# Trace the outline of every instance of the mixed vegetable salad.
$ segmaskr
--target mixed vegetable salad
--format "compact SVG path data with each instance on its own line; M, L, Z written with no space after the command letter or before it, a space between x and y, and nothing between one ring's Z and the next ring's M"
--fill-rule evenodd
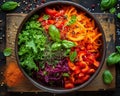
M62 6L62 8L56 8L46 7L43 12L38 15L37 13L33 16L26 22L24 27L18 37L18 52L20 60L20 64L31 77L40 83L44 83L48 86L60 86L66 88L72 88L85 82L93 75L99 66L100 64L100 60L101 56L100 51L102 44L101 38L102 34L99 30L95 24L94 20L89 17L82 11L78 11L75 7L71 6Z

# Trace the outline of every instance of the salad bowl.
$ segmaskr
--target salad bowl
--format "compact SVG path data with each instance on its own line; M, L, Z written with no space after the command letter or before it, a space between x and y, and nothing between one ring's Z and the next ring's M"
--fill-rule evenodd
M86 9L82 6L76 3L68 1L52 1L47 3L46 3L35 9L28 14L22 22L18 30L16 35L15 50L17 61L20 68L23 73L31 82L34 85L38 88L48 92L57 93L66 93L78 90L85 87L91 83L99 73L101 69L105 59L106 45L105 35L103 30L98 20Z

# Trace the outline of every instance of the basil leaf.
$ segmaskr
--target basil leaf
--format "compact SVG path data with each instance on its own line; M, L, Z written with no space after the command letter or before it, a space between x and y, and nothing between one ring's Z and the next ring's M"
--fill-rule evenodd
M4 56L10 56L12 52L12 49L10 48L5 48L3 52Z
M103 73L102 78L103 76L103 82L106 84L111 84L113 80L113 77L110 71L109 70L105 70Z
M62 44L65 48L70 48L76 46L74 42L66 40L64 40L63 39Z
M106 62L108 66L113 65L120 62L120 54L116 52L112 53L108 56L108 57L106 61Z
M51 37L53 41L60 41L60 33L58 29L57 29L55 25L50 25L48 29L49 30L49 34Z
M53 43L51 47L53 51L59 50L61 48L61 44L62 43L57 42Z
M109 11L112 15L113 14L116 12L116 8L114 7L112 9L111 7Z
M77 52L75 51L71 53L70 56L70 61L72 61L72 63L75 59L77 55Z
M100 4L101 10L105 10L109 9L113 7L117 4L118 1L116 0L101 0Z
M19 4L19 3L12 1L8 1L4 3L3 4L1 7L2 10L5 11L10 11L16 9L16 8Z

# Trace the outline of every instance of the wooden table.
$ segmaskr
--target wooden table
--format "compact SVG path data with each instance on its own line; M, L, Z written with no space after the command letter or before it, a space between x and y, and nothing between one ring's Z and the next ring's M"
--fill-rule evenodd
M79 90L80 91L96 91L102 89L114 89L116 86L116 73L115 66L111 67L107 67L106 64L106 62L104 62L104 64L100 72L96 78L86 87ZM11 14L7 14L6 19L6 47L12 48L12 54L11 56L6 58L6 62L8 65L8 62L13 61L15 61L16 60L15 55L15 51L14 47L15 45L14 41L15 43L15 38L17 30L21 22L24 18L27 15L25 14L19 14L13 13ZM106 58L107 58L109 54L115 51L115 23L113 15L109 14L102 14L98 13L100 14L95 13L97 14L93 14L97 17L101 24L105 33L107 43L107 47ZM22 83L18 86L10 88L11 87L8 87L8 91L15 92L41 92L41 90L37 88L36 88L25 76L24 79ZM113 80L112 84L108 85L105 85L102 80L102 74L104 70L107 70L105 69L109 69L113 75L114 76L114 80Z

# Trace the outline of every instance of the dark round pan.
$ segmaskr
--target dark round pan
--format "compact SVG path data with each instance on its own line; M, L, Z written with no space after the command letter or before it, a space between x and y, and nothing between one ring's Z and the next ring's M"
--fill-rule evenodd
M19 28L18 29L16 36L15 45L15 51L17 62L21 70L28 80L30 80L33 85L34 85L38 88L48 92L55 93L66 93L78 90L86 86L92 82L90 81L93 81L98 74L101 69L103 64L104 64L106 49L106 41L104 32L97 18L92 15L92 13L91 13L86 9L82 6L76 3L68 1L53 1L46 3L35 9L28 14L22 22ZM59 88L58 87L56 88L45 86L41 84L38 83L29 76L20 65L18 53L18 36L24 26L25 22L32 16L36 13L38 13L39 11L39 13L43 11L43 9L47 6L51 7L56 6L60 6L63 5L71 5L77 8L77 10L79 10L83 11L91 18L95 20L96 26L98 26L98 31L99 29L101 33L102 31L102 39L101 37L103 44L103 45L101 49L101 53L102 55L100 59L100 65L98 69L96 71L90 78L89 80L82 84L75 87L71 89ZM28 86L29 88L29 85Z

